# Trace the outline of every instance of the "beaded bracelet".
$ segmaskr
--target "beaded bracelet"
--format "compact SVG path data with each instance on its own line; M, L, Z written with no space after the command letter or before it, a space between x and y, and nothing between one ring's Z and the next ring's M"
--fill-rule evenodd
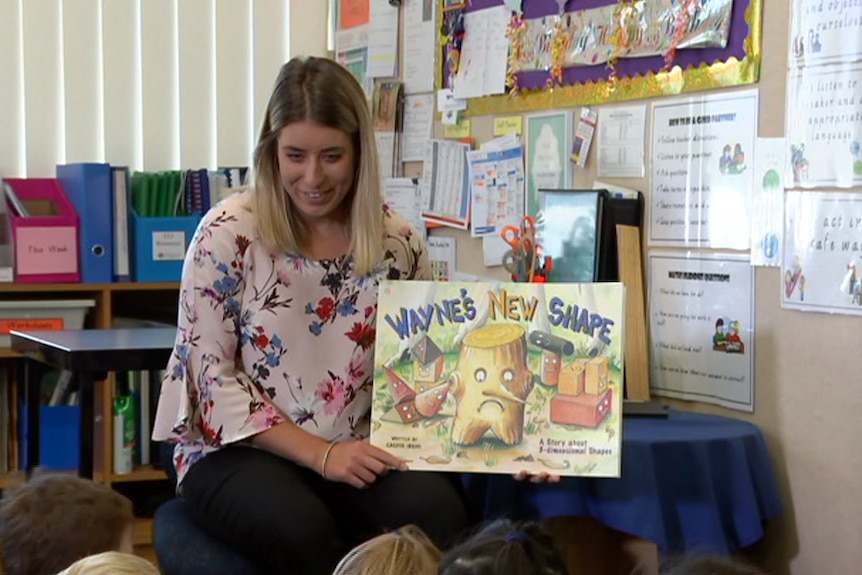
M326 466L330 455L332 450L336 444L336 441L330 442L325 451L322 460L320 474L323 479L327 479L326 474Z

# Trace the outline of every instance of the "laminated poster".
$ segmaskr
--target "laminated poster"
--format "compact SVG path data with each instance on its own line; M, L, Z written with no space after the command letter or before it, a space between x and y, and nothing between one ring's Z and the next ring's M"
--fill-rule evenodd
M855 192L815 192L794 190L786 192L785 203L784 257L782 267L781 301L783 307L800 310L862 315L862 194Z
M651 250L648 258L650 335L651 341L651 393L656 395L715 404L747 412L754 412L754 368L755 346L754 273L747 256L718 253Z
M624 288L621 283L551 284L487 282L388 282L381 283L379 294L371 434L372 443L406 460L411 469L514 474L522 470L570 476L615 477L620 476L623 361Z

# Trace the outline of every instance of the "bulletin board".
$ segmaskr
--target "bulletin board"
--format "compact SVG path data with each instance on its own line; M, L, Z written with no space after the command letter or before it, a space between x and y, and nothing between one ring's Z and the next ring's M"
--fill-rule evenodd
M757 0L744 4L745 34L742 55L619 81L612 92L606 76L583 86L561 86L513 96L503 95L468 101L469 134L477 147L497 136L497 125L524 127L530 115L565 110L577 118L585 105L597 112L646 105L645 168L641 174L624 177L601 177L595 146L584 166L573 169L572 188L587 188L598 180L643 191L647 201L647 217L651 217L656 129L651 121L653 105L671 105L683 97L759 92L755 124L756 150L747 152L754 189L773 190L779 206L764 193L762 208L771 211L809 258L796 260L796 253L752 243L748 264L734 256L721 262L705 257L686 259L684 250L652 250L644 238L644 270L675 272L672 277L703 277L698 289L678 290L684 297L712 300L728 310L720 314L726 335L733 334L731 323L746 315L757 331L729 344L711 340L674 351L683 355L695 353L698 346L711 358L740 362L754 354L755 410L749 413L698 401L661 400L684 410L718 413L754 422L763 430L789 512L768 528L763 547L768 556L760 563L765 571L775 573L838 572L858 563L859 549L837 531L835 517L844 517L842 525L862 517L862 504L847 500L859 479L852 471L862 463L856 444L858 433L846 432L859 415L859 316L849 312L862 309L857 270L861 270L862 168L857 171L862 130L859 120L862 60L858 42L862 9L856 2L797 0L769 2ZM442 228L431 231L431 237L457 240L457 267L467 273L503 279L502 268L483 265L480 244L465 231ZM754 307L734 310L735 299L722 304L726 274L753 295ZM786 210L804 215L805 229L790 224L801 218L784 218ZM704 325L704 338L718 332L718 318ZM833 488L825 495L821 487L824 473L833 478ZM444 138L445 126L437 120L434 136ZM846 121L832 123L833 116L853 113ZM568 10L589 1L567 3ZM722 249L720 253L739 255L738 251ZM817 35L824 25L832 32ZM711 169L722 170L719 159ZM824 107L822 98L835 98ZM831 381L827 391L819 384ZM786 171L789 156L792 171ZM606 66L596 68L610 74Z
M470 99L465 116L531 111L647 98L750 84L758 81L760 71L761 19L761 0L718 0L673 2L669 0L529 0L473 0L468 3L440 2L441 53L438 64L438 87L448 87L453 73L459 65L460 23L466 14L496 6L521 7L521 12L513 11L508 34L513 49L508 62L507 94Z

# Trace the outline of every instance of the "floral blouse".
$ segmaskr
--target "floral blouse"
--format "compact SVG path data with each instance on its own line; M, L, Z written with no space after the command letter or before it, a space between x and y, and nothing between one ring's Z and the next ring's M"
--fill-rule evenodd
M431 279L431 271L424 242L406 220L384 205L384 258L373 275L355 276L351 256L315 261L296 254L272 254L256 237L254 217L247 205L251 192L234 194L205 214L186 255L180 292L177 339L162 385L153 436L157 440L175 441L174 462L180 482L193 463L225 445L248 438L288 419L314 434L328 440L368 437L378 283L382 279Z

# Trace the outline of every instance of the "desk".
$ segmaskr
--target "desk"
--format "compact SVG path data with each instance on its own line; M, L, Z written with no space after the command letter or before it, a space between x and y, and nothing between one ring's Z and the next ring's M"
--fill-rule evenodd
M754 543L763 537L763 521L781 514L783 509L775 476L761 431L753 424L732 418L672 410L667 418L623 418L622 478L563 478L559 484L533 484L502 475L471 474L463 476L468 495L479 506L487 519L507 515L516 519L530 519L565 516L591 516L609 527L656 543L661 553L702 552L728 554Z
M174 345L177 329L172 328L154 328L11 332L12 348L31 359L55 368L73 371L77 377L81 409L80 450L80 476L89 478L93 477L94 423L94 382L105 379L108 371L123 371L165 369ZM38 464L39 450L39 400L39 378L26 378L36 380L27 382L28 463L31 468Z

